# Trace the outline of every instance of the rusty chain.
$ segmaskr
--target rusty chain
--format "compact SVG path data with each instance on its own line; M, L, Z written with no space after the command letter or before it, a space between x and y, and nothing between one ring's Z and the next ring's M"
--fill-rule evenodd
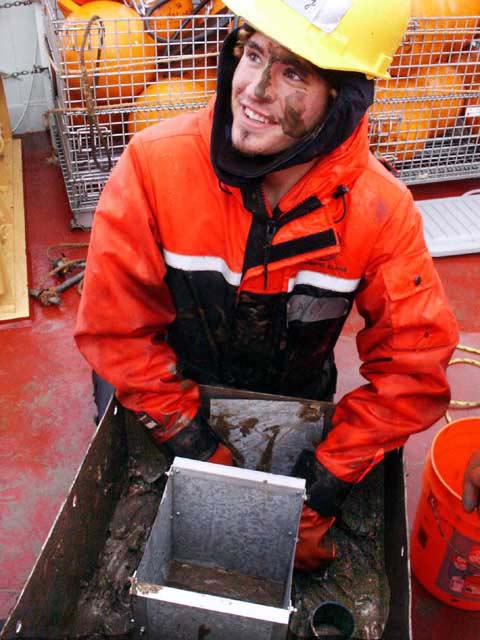
M33 75L42 73L48 69L48 67L44 67L39 65L34 65L31 70L24 70L16 72L8 73L9 72L0 71L0 75L3 79L7 79L12 78L17 79L22 76Z
M38 1L36 0L14 0L13 2L9 2L1 4L0 5L0 9L8 9L23 6L28 6L33 4Z

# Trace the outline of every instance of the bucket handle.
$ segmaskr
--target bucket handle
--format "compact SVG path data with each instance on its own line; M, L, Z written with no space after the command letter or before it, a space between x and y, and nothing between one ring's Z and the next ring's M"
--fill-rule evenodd
M449 549L455 553L459 557L465 560L466 564L470 567L476 571L480 571L480 565L472 562L450 542L447 538L442 528L439 515L437 510L437 506L438 502L434 496L430 494L428 501L431 507L438 530L441 536Z
M448 408L465 409L480 407L480 401L469 401L451 400ZM469 358L455 358L449 361L448 366L459 364L469 364L475 366L480 367L480 360ZM480 349L459 344L455 349L477 355L480 355ZM448 411L445 414L445 418L448 424L452 421L452 419Z

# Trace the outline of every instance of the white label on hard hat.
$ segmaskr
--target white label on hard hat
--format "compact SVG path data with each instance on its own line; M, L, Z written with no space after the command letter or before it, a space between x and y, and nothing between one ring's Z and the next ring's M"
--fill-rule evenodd
M283 0L288 6L303 16L310 22L325 32L330 33L336 29L344 15L352 7L352 0Z

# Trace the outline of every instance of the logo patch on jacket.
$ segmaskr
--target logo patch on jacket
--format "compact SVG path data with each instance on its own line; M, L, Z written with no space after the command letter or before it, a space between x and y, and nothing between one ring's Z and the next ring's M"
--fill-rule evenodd
M290 323L296 321L307 323L317 322L341 317L347 314L349 310L349 299L342 297L332 297L318 298L306 295L298 294L291 297L287 306L287 322Z

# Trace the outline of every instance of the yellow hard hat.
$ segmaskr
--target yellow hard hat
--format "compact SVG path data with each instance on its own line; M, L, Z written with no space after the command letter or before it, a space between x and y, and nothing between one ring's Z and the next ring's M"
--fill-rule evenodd
M246 20L252 27L273 39L286 48L320 68L364 73L370 77L389 78L388 68L405 32L410 15L411 0L223 0L229 9Z

